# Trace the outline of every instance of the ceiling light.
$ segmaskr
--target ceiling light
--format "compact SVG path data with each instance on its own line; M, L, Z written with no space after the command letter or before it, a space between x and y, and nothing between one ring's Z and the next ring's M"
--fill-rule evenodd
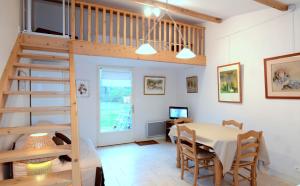
M161 10L158 8L154 8L152 11L155 16L158 17L160 16Z
M176 55L176 58L181 59L190 59L195 57L196 56L194 52L192 52L189 48L185 47Z
M141 45L135 52L136 54L143 55L152 55L157 53L157 52L149 43L145 43Z
M152 9L149 7L145 7L144 11L144 15L147 17L150 17L152 13Z

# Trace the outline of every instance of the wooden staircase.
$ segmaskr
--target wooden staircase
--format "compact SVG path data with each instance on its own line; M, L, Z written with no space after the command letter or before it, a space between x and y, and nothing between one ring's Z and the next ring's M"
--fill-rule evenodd
M70 123L65 123L37 125L17 127L11 123L6 127L0 126L0 136L28 134L44 132L67 131L71 131L72 141L72 145L64 145L53 148L47 148L33 151L29 151L25 149L12 150L8 151L0 151L0 163L51 157L63 155L71 155L72 159L72 170L56 173L50 173L46 175L30 176L7 180L0 181L0 186L19 185L29 185L33 186L38 185L68 185L81 186L81 181L79 159L79 138L78 133L77 110L75 75L74 57L71 40L67 39L42 36L36 36L25 34L20 34L15 44L5 68L0 81L0 119L2 120L4 114L11 113L49 113L65 112L70 113ZM70 96L70 105L66 106L19 107L7 107L7 101L9 96L30 96L32 95L48 97L57 96ZM21 81L19 80L43 83L51 83L69 85L71 91L40 91L12 90L13 81ZM18 76L17 69L29 69L41 71L54 71L69 72L69 78L38 77L28 76ZM24 63L20 60L24 58L35 60L47 61L47 64L42 64ZM60 66L56 65L58 61L68 62L67 66Z

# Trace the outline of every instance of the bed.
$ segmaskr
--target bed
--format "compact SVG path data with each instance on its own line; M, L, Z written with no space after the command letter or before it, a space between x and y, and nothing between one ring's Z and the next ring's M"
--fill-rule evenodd
M82 185L85 186L104 186L104 178L100 159L98 157L96 150L93 145L93 144L90 139L80 139L80 164L82 181ZM52 164L51 172L58 172L67 170L71 170L71 162L63 161L65 162L61 161L59 158L55 158L57 159L51 160ZM16 178L27 175L27 170L26 165L25 163L17 162L13 162L12 167L12 174L13 178ZM15 142L15 149L20 149L24 144L28 136L26 135L25 135L21 137Z

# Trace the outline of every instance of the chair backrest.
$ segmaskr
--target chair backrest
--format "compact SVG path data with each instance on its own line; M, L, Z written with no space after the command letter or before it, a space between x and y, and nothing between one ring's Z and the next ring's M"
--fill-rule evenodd
M262 136L262 132L261 131L259 132L251 130L243 134L239 134L237 140L237 148L236 163L240 163L242 161L257 162L260 146Z
M177 146L178 145L181 152L183 152L183 150L187 150L195 156L197 156L196 145L196 135L195 130L192 130L187 127L183 125L178 125L176 124L178 136Z
M222 125L224 126L231 125L236 127L240 129L241 131L243 128L243 123L233 120L223 120Z
M179 118L174 120L174 124L188 123L192 123L194 121L190 118Z

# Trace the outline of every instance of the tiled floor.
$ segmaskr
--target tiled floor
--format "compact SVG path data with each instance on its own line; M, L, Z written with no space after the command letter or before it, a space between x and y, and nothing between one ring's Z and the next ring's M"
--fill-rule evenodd
M184 181L180 179L180 169L176 168L175 163L175 158L176 150L174 144L161 142L163 143L160 144L144 146L139 146L135 144L128 144L99 148L98 152L101 158L105 177L105 185L108 186L190 186L193 182L192 174L186 173ZM273 177L263 174L258 174L258 186L289 186L291 185ZM213 186L213 177L209 178L198 180L198 186ZM225 186L229 185L230 176L225 176L225 180L223 184ZM248 186L249 182L242 182L240 186Z

